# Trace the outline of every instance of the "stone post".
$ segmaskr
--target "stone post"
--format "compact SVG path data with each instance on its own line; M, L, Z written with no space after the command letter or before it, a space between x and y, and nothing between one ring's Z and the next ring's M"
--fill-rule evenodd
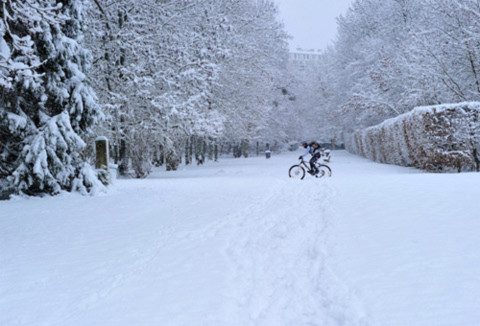
M102 169L108 172L109 172L109 153L108 140L105 136L101 136L96 138L95 143L96 155L95 168L98 169Z

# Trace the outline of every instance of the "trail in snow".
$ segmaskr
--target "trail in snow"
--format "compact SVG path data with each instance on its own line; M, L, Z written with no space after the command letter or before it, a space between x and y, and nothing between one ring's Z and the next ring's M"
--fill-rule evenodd
M234 285L232 289L238 308L236 319L243 325L362 325L361 316L354 314L360 312L353 309L353 302L347 297L348 293L342 291L342 286L330 271L325 260L326 231L331 193L328 183L311 180L311 182L297 183L285 182L277 186L277 194L257 207L236 216L230 229L234 230L232 239L238 238L229 242L226 252L233 264L230 284Z

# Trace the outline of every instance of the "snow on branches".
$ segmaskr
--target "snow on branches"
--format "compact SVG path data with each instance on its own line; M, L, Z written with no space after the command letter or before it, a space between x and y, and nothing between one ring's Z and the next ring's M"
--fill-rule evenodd
M438 104L480 100L480 26L479 22L480 10L478 1L474 0L357 0L352 2L348 11L338 19L338 36L333 46L325 51L329 63L320 71L319 76L328 76L326 95L321 99L331 114L339 116L337 124L347 133L373 125L411 110L415 107Z
M217 138L222 137L251 138L259 137L267 130L268 116L287 55L286 36L276 18L276 10L270 1L243 0L239 1L222 0L172 1L136 0L121 0L112 3L106 8L100 0L90 8L90 26L94 26L86 39L94 54L95 59L92 74L98 96L107 114L107 119L102 131L112 140L120 167L130 164L136 177L147 176L157 148L162 147L170 168L175 169L181 159L181 155L188 139L193 136Z
M80 153L86 146L84 142L73 129L70 123L70 115L65 111L54 117L45 117L46 122L34 135L30 136L20 155L21 165L12 173L14 186L23 193L33 195L41 193L58 194L62 189L70 191L75 190L85 194L92 191L96 191L102 188L95 174L88 171L88 166L81 162Z
M88 67L91 58L89 52L80 46L81 23L84 0L66 0L61 2L42 0L6 0L1 2L0 19L0 86L3 92L0 101L0 178L9 180L13 192L34 195L44 193L56 194L61 190L78 190L85 193L100 185L99 181L94 179L80 156L80 152L86 146L81 138L89 132L92 125L101 119L102 115L97 106L94 92L88 85L84 72Z

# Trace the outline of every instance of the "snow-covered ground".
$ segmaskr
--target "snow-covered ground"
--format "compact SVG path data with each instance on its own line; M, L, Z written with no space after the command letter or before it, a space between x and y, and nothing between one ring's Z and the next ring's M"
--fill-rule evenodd
M190 166L178 172L158 172L145 180L119 180L108 194L92 198L66 193L58 197L0 201L0 325L267 325L375 325L380 326L399 325L479 325L480 318L480 174L427 174L417 170L377 164L341 151L334 151L332 160L333 178L319 180L308 176L302 181L288 179L288 167L296 161L299 153L288 153L271 158L229 159L199 167Z

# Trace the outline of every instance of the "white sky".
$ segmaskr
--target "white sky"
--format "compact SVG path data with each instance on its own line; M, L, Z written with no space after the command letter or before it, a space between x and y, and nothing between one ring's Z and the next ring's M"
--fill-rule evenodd
M336 17L346 12L353 0L273 0L278 4L280 11L280 18L285 25L287 31L293 38L290 42L290 48L294 49L298 47L305 49L323 49L330 44L336 35Z

